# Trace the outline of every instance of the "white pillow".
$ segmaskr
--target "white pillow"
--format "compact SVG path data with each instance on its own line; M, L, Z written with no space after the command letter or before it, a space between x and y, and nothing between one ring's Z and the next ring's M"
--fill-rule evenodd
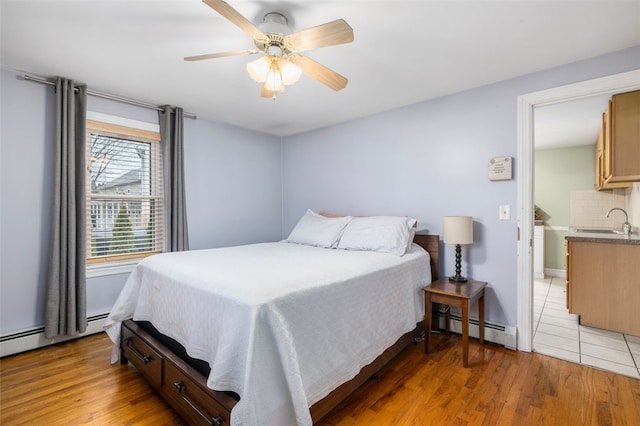
M407 241L407 246L404 253L408 252L412 245L417 231L417 220L414 220L413 225L410 225L409 232L409 237Z
M330 248L335 248L345 227L352 219L350 216L331 218L320 215L308 209L304 216L298 222L287 239L288 242Z
M368 217L355 217L348 223L343 232L337 247L341 249L383 252L390 253L399 256L404 255L411 243L412 229L417 225L417 220L412 218L391 216L372 216Z

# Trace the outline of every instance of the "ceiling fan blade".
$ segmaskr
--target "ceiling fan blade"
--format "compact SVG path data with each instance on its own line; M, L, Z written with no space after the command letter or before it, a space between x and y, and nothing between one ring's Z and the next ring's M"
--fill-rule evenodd
M289 58L292 62L300 67L302 71L306 74L336 91L343 89L348 84L348 79L332 70L305 56L296 55Z
M185 57L184 60L187 61L196 61L210 59L225 57L233 56L248 55L259 53L260 52L254 49L252 50L243 50L223 52L211 54L207 54L194 56Z
M285 42L295 51L303 51L335 45L349 43L354 40L353 29L342 19L340 19L285 36Z
M268 37L254 25L227 3L221 0L203 0L203 2L248 34L254 38L261 39L268 39Z

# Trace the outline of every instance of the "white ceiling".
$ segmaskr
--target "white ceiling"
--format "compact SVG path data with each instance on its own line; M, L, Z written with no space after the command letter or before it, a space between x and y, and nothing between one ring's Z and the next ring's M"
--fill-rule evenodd
M253 48L251 38L199 0L165 1L160 0L116 1L83 0L15 1L1 0L2 66L46 77L60 75L85 82L93 89L156 104L175 104L202 118L282 136L311 130L622 49L640 45L640 1L465 1L254 1L228 0L230 5L254 23L260 23L265 12L277 11L286 15L294 32L343 17L354 28L354 43L310 51L306 55L350 79L347 88L337 93L307 76L274 100L259 97L260 86L247 76L244 66L256 56L229 57L197 62L184 62L184 56Z
M534 111L534 141L535 149L548 149L586 145L595 145L601 128L603 111L605 112L612 94L599 95L583 99L565 102L548 106L536 107Z

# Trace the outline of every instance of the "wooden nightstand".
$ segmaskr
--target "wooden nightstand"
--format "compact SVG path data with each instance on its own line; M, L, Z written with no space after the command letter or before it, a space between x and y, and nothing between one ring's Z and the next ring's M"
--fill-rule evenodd
M479 342L482 344L484 340L484 290L487 285L487 282L476 281L470 280L463 283L450 282L447 276L434 282L429 286L423 289L425 296L425 319L424 323L425 333L425 354L429 354L430 333L431 327L432 307L432 303L438 303L448 305L446 312L446 332L449 333L450 311L450 307L460 307L462 310L462 346L463 366L468 368L468 347L469 315L469 306L477 300L478 305L479 323Z

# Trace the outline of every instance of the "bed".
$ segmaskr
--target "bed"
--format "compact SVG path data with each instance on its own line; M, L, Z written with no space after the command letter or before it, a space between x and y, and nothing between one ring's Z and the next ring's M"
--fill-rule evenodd
M316 246L318 234L300 234L303 240L311 235L314 245L289 241L157 255L146 259L133 271L104 326L119 352L120 363L131 362L160 393L190 424L233 425L287 424L309 425L321 418L412 341L424 312L421 288L437 279L439 242L434 235L411 235L414 244L408 244L401 256L373 250L339 249L339 238L349 239L349 233L343 229L320 246ZM360 244L365 240L356 238L350 242ZM296 240L293 230L289 239Z

